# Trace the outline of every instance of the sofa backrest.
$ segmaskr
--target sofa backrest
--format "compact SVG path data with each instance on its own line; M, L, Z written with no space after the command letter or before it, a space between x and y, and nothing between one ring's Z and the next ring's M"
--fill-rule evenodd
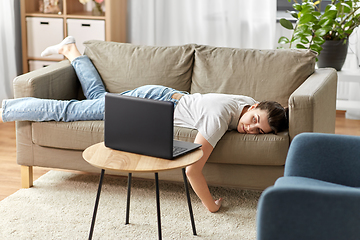
M103 80L108 92L123 92L143 85L152 84L164 85L175 89L192 93L207 93L211 92L246 95L252 97L257 101L266 100L272 100L277 101L285 107L288 103L289 96L314 72L316 53L310 50L285 49L271 50L263 50L215 47L200 45L164 46L149 46L91 40L84 43L86 47L85 54L92 60Z
M194 45L170 46L165 47L157 46L147 46L135 45L124 43L107 42L94 40L84 42L86 47L85 54L92 60L104 82L107 91L117 93L133 89L140 86L153 84L167 86L183 91L190 91L191 80L194 54Z
M244 49L203 46L196 46L195 51L195 57L191 88L191 93L202 93L213 92L244 95L252 97L257 101L268 100L277 101L284 106L288 106L288 100L290 96L306 79L310 75L314 72L316 57L316 53L310 50L287 49L267 50Z

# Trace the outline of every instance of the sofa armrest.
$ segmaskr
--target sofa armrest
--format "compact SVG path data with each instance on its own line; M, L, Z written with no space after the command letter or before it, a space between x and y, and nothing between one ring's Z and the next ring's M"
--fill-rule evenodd
M33 97L49 99L68 100L78 98L79 94L80 86L78 79L74 70L68 60L56 63L44 68L21 75L14 79L13 83L14 89L14 98L27 97ZM32 184L32 166L34 166L34 160L31 122L25 121L16 122L16 135L17 157L17 163L22 166L22 187L30 187Z
M27 97L34 97L48 99L54 99L65 100L74 99L78 97L79 93L79 82L75 72L69 61L65 60L51 65L50 66L21 75L15 78L13 82L14 90L14 98Z
M292 94L289 99L289 129L290 141L298 134L302 132L310 132L335 133L336 104L337 84L337 73L335 69L329 68L325 68L321 69L316 69L314 73L297 89Z

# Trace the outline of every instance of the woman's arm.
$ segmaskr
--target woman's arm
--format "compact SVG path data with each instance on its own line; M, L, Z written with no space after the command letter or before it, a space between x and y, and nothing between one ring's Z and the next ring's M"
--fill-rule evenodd
M197 143L202 144L201 148L203 152L203 155L201 159L192 165L188 166L186 169L186 173L192 187L195 192L202 201L205 206L210 212L214 212L218 211L221 205L221 199L215 201L211 195L205 178L202 172L202 170L211 153L213 150L212 146L199 132L196 137L194 142Z

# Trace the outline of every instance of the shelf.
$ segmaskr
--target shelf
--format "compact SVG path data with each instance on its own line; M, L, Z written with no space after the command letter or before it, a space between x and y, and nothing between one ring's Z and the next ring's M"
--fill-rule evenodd
M65 58L61 59L49 58L40 58L28 57L28 60L41 61L53 61L58 62L64 60L65 60Z
M27 22L26 17L47 18L53 18L48 21L57 21L57 19L63 19L62 29L56 32L62 31L64 37L68 36L69 32L69 26L68 24L70 19L87 21L94 20L100 20L104 25L102 28L105 41L122 42L126 42L127 16L127 0L105 0L104 3L106 11L104 12L102 16L94 16L89 8L80 3L79 0L60 0L60 6L61 14L53 14L40 12L40 7L39 0L20 0L22 41L23 65L23 73L29 72L28 60L41 61L52 61L57 62L62 60L51 58L43 58L37 55L28 56L29 41L28 36ZM80 41L97 39L98 35L92 37L93 33L98 34L98 31L91 32L83 30L84 32L79 39L82 37L87 38ZM37 44L40 40L36 40ZM30 45L34 48L33 44ZM76 35L73 32L72 35Z
M64 16L64 14L46 14L38 12L34 12L36 13L26 13L25 16L28 17L37 17L52 18L63 18Z
M62 15L52 14L35 13L31 13L24 15L27 17L35 17L52 18L56 18L79 19L83 19L100 20L105 20L105 16L92 16L90 11L89 14L69 14L65 16L66 15L60 14Z
M65 18L86 19L105 20L105 14L101 16L96 16L92 15L92 12L87 12L83 11L85 12L78 12L70 14L65 14L67 15L61 14L46 14L38 12L30 13L26 13L25 16L28 17L35 17L54 18Z
M84 18L88 19L105 20L105 14L101 16L96 16L92 15L92 12L77 12L75 13L67 14L66 17L69 18L83 19Z

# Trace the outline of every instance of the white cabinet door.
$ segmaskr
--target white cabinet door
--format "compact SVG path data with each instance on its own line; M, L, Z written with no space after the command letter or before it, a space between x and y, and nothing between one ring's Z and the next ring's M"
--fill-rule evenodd
M41 53L46 47L60 43L64 39L63 31L64 33L63 26L63 19L57 18L28 17L26 18L27 28L27 40L28 58L41 58ZM63 55L58 54L47 57L54 59L63 59Z
M105 40L105 21L103 20L96 20L76 19L68 19L67 22L68 35L71 36L75 37L77 47L81 53L83 53L85 48L83 45L83 42L89 40Z

